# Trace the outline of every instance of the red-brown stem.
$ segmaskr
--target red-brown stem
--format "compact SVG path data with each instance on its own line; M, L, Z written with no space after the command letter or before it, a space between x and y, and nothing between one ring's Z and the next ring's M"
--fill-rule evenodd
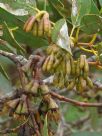
M64 102L68 102L73 104L74 105L84 107L102 107L102 103L91 103L81 102L68 98L65 97L58 94L54 92L50 92L51 96L58 99L59 100Z
M35 128L36 136L40 136L40 135L37 123L36 122L35 118L33 114L33 112L30 116L34 127Z

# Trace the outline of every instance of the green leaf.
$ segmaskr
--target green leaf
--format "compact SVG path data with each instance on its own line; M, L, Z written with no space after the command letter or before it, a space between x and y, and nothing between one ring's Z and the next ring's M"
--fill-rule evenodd
M51 6L52 10L55 9L55 14L57 10L57 12L58 14L63 17L67 18L68 17L69 9L68 7L66 8L63 2L63 0L48 0L48 1Z
M99 16L94 14L88 14L90 15L86 15L82 18L81 22L81 26L80 29L86 33L89 34L94 34L102 31L102 17Z
M99 15L100 14L98 9L94 1L92 0L91 1L91 5L90 14L94 14Z
M0 43L0 50L3 50L9 52L15 53L14 49L12 49L10 45L6 42L4 43L6 44Z
M41 47L48 46L48 44L49 44L47 40L39 37L35 37L30 33L26 33L21 29L17 29L19 30L14 31L14 35L16 40L20 43L22 43L26 45L35 49Z
M22 51L25 52L25 51L21 45L16 41L14 36L11 30L9 29L7 24L5 23L7 22L4 22L3 27L3 37L2 38L8 42L9 44L10 42L10 45L17 49Z
M84 15L89 14L99 14L99 11L95 4L93 0L73 0L72 5L72 15L71 16L72 20L72 24L77 27L78 26L80 25L81 20Z
M102 0L99 0L101 7L102 5Z
M48 0L48 5L50 8L53 14L54 14L53 19L57 21L57 19L60 19L61 17L61 15L59 13L52 4L50 0Z
M52 40L52 41L56 43L57 41L58 35L61 28L65 22L65 19L61 19L56 22L51 34Z
M7 22L8 25L13 26L18 26L22 28L24 24L24 23L20 17L18 16L16 16L12 14L0 7L0 13L3 13L1 14L0 15L0 23L3 23L4 21Z
M90 12L91 4L91 0L86 0L88 1L84 0L73 0L72 5L72 15L71 16L72 20L72 24L75 26L79 26L80 24L81 19L84 15L89 13Z
M58 21L55 25L52 32L52 41L61 48L68 52L69 54L73 54L71 52L70 43L70 39L68 33L68 29L67 24L65 19L62 19Z
M3 75L5 78L9 80L9 78L2 65L1 64L0 62L0 71Z
M11 8L14 9L23 9L23 12L25 9L26 13L28 10L29 13L33 13L34 11L33 7L37 6L36 5L36 1L31 1L31 0L27 2L26 0L21 0L23 1L19 0L15 0L17 1L11 0L0 0L1 3L8 4L10 6L10 10ZM9 7L7 10L9 11Z
M43 129L43 134L41 135L45 136L48 136L48 127L47 118L47 114L45 117Z

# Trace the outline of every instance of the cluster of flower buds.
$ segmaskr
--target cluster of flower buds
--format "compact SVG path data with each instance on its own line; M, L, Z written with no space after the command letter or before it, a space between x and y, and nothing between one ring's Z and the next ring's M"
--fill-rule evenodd
M80 92L82 92L88 87L92 89L93 87L93 83L89 76L88 77L89 70L89 66L85 55L80 55L80 57L75 63L71 57L70 61L71 59L71 64L70 62L71 66L69 68L71 67L71 71L72 71L69 76L68 74L64 75L63 72L59 72L55 73L54 79L53 82L55 86L62 88L66 87L68 91L69 90L72 90L75 86L76 88L76 90Z
M48 95L44 95L39 107L39 112L41 116L46 116L47 114L48 128L49 132L49 136L51 136L55 135L56 130L55 129L53 126L55 123L55 126L57 126L59 121L60 121L61 116L60 113L59 108L57 104L53 98L52 98L50 94L46 94Z
M26 100L26 96L24 95L22 95L21 98L18 98L8 102L7 105L9 108L9 116L13 116L14 118L18 118L17 113L18 115L21 114L28 114L28 110ZM22 119L21 115L20 118Z
M9 110L9 115L14 117L16 119L20 119L18 120L22 121L31 113L33 113L34 119L35 117L36 122L39 127L39 132L43 132L42 131L44 124L45 117L47 116L48 128L48 132L49 136L53 136L54 135L54 131L52 132L53 129L51 127L53 124L54 123L57 125L60 119L60 113L59 108L57 104L53 98L51 97L50 93L49 88L46 84L42 83L40 83L33 81L34 82L29 82L27 85L26 83L25 87L28 95L29 92L29 96L25 94L22 94L20 98L17 98L8 102L7 101L7 105ZM31 93L34 93L35 97L32 97ZM32 121L30 120L27 121L31 124L32 124Z
M49 19L49 13L48 13L45 11L40 11L34 16L32 16L25 22L24 27L23 29L27 32L32 32L34 36L40 36L40 37L44 36L48 36L49 37L51 33L51 23Z
M28 83L27 84L26 86L25 84L25 90L34 94L37 96L42 95L48 94L49 93L49 89L47 85L43 83L41 85L37 80L33 80Z
M49 72L53 74L54 74L53 85L59 88L67 88L68 90L72 90L75 86L77 91L81 92L86 89L87 85L89 88L93 88L93 83L89 77L88 75L89 73L89 66L86 57L86 55L80 55L80 58L76 61L74 61L72 56L69 53L62 49L58 46L55 44L51 44L47 49L47 56L42 67L42 70L45 72Z
M71 63L74 63L71 61L73 61L69 53L68 53L55 44L50 45L47 49L47 55L48 55L44 63L42 69L44 70L42 71L50 72L54 73L59 71L63 71L63 74L66 74L64 75L68 74L68 75L72 72L73 74L73 71L71 71Z
M86 57L86 55L80 55L80 57L77 62L76 67L76 77L77 75L76 82L76 89L80 91L81 93L88 85L89 88L93 88L93 83L89 76L88 75L89 71L89 67Z

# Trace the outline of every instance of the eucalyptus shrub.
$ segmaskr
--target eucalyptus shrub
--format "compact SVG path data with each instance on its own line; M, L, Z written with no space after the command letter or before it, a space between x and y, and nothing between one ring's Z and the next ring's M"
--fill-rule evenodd
M29 13L31 14L21 18L8 12L2 8L0 8L1 28L3 32L3 35L1 35L0 46L0 55L7 57L15 63L17 74L18 72L19 77L17 80L19 83L15 85L13 92L9 95L1 97L0 102L0 110L1 115L8 113L8 116L14 119L18 123L17 127L11 129L9 128L0 131L1 134L11 133L15 133L21 136L28 136L32 135L37 136L51 136L56 135L56 129L61 119L60 107L56 99L65 102L69 102L77 106L88 107L98 107L102 106L102 103L92 103L76 101L66 97L59 94L58 90L65 89L66 93L68 93L71 91L81 96L88 95L87 93L91 90L102 89L101 83L95 81L92 77L92 71L90 71L90 67L94 67L97 69L102 70L102 45L101 41L102 25L101 9L100 11L101 2L97 4L92 0L86 0L88 1L80 0L72 0L72 3L69 3L69 9L67 9L66 2L55 0L45 0L44 5L44 9L42 9L38 6L33 7L25 5L34 11ZM0 63L0 70L3 75L7 78L9 78L3 67ZM55 14L58 15L57 21L53 18ZM47 10L49 6L53 9ZM71 13L69 16L69 11ZM53 16L51 13L52 10Z

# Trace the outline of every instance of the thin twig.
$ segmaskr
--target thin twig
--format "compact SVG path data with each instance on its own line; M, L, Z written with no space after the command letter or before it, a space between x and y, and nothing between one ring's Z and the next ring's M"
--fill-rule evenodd
M40 136L40 135L37 123L36 122L35 118L33 114L32 112L30 116L32 121L36 134L36 136Z
M60 101L67 102L71 103L77 106L86 107L102 107L102 103L91 103L81 102L68 98L65 97L58 94L54 92L50 92L51 96L60 100Z

